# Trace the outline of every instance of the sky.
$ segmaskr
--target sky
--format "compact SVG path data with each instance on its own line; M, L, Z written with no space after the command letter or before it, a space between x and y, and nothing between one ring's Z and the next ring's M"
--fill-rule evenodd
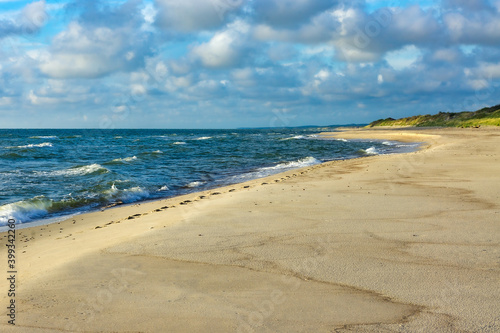
M360 124L387 117L396 118L428 113L470 111L500 103L500 0L438 0L432 1L390 0L140 0L14 1L0 0L0 128L209 128L276 127L311 125Z

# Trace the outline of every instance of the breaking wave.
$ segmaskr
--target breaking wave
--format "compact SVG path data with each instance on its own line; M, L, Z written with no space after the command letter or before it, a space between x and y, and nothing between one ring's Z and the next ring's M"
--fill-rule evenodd
M99 164L92 164L88 165L78 166L62 170L58 170L44 173L45 175L52 176L79 176L93 174L100 174L107 173L110 171L104 167Z
M17 148L21 149L30 148L34 148L49 147L53 147L53 144L49 142L43 142L45 143L35 144L31 144L19 146L7 147L8 148Z

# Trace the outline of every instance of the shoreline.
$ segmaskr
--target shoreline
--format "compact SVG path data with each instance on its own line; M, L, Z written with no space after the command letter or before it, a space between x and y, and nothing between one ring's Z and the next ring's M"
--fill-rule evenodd
M366 331L389 329L397 331L478 329L484 324L499 329L498 291L494 287L498 275L499 231L497 222L500 209L493 199L498 198L496 166L500 131L491 129L394 130L363 130L335 132L335 137L427 142L424 148L412 153L372 156L319 164L241 183L156 201L139 203L78 215L61 222L18 230L20 290L17 329L0 323L2 330L8 332L28 327L52 330L153 331L159 327L176 331L196 331L207 327L222 331L327 331L332 329ZM129 315L131 303L140 309ZM117 270L127 273L117 277ZM442 164L461 167L451 169Z
M113 204L106 206L93 208L82 210L76 210L70 213L59 212L52 216L48 216L40 219L31 220L22 223L16 224L18 230L29 228L42 226L65 221L78 216L121 207L126 207L138 204L142 204L171 199L185 195L208 192L220 188L231 186L237 186L244 183L275 176L279 176L281 173L308 168L307 166L280 171L266 176L235 183L227 183L213 184L205 188L195 189L177 193L169 196L153 198L148 198L128 203ZM412 143L420 145L410 148L401 149L394 149L394 152L384 153L377 153L373 155L403 154L413 152L421 149L420 144L423 142L416 142L409 140L392 140L401 143ZM336 161L341 161L367 157L372 155L370 154L365 156L349 157L321 162L310 166ZM315 134L326 139L335 137L335 132L322 132ZM9 230L5 224L0 227L0 234ZM247 171L249 172L236 173L231 176L242 176L255 171ZM336 130L340 133L352 128L339 128ZM370 137L367 137L360 140L369 139L375 139ZM383 141L384 138L374 140ZM269 166L262 166L259 168L266 168ZM300 160L306 159L306 156ZM289 162L280 162L283 163L291 163Z

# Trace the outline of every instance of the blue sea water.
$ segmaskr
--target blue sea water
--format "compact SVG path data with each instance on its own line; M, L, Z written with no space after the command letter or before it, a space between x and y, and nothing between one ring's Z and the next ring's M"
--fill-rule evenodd
M14 218L19 224L95 210L114 203L128 203L170 197L186 193L250 180L292 169L321 163L326 161L413 150L418 145L395 142L325 139L316 134L324 130L333 131L333 128L308 128L304 129L190 130L78 130L72 129L44 130L0 129L0 226L6 225L8 218Z

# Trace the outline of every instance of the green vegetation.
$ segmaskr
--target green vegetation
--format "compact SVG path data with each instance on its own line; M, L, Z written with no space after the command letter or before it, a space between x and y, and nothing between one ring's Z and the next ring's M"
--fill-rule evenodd
M428 127L469 127L492 126L500 126L500 104L492 107L484 108L474 112L447 113L443 112L433 115L422 115L398 119L389 118L385 119L381 119L370 123L367 127L383 126Z

